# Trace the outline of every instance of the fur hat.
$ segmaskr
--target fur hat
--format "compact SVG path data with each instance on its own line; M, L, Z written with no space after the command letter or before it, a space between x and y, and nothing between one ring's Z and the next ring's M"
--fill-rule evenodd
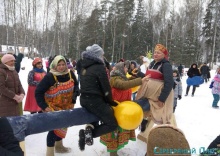
M15 57L11 54L7 54L3 55L3 57L1 58L1 62L4 64L10 61L15 60Z
M158 154L163 155L175 154L177 155L179 154L184 156L188 156L191 154L186 152L190 152L190 147L182 131L176 127L166 124L163 125L161 125L153 127L149 133L148 139L147 142L147 155L153 156ZM181 149L183 149L179 152L185 152L183 153L178 153L180 148ZM174 153L169 153L170 152L176 152ZM168 153L164 153L167 152L169 152Z
M91 45L93 46L88 46L86 49L87 53L94 57L101 58L103 59L104 52L102 48L98 45L96 44Z
M165 46L162 45L162 44L158 44L156 45L154 50L156 51L160 51L160 52L164 53L166 60L168 57L168 51Z
M38 63L42 63L42 59L38 57L37 58L36 57L32 63L33 67L34 66Z

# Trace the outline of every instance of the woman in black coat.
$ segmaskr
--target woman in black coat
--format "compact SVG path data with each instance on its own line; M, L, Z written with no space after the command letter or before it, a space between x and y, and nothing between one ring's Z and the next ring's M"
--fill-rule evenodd
M112 100L112 96L111 89L108 78L103 56L104 52L102 48L96 44L92 45L94 46L89 46L82 54L82 59L81 66L82 68L80 76L80 83L81 87L80 94L81 92L80 101L81 106L85 108L90 112L99 117L103 124L94 126L94 125L87 126L85 131L80 129L79 136L80 136L79 145L81 150L84 150L85 144L89 145L93 145L93 139L102 135L113 131L116 129L118 124L114 115L114 112L111 106L115 106L118 104Z
M187 73L188 77L191 78L195 77L196 76L201 76L201 75L198 68L197 64L193 63L195 64L192 64ZM190 89L190 88L191 84L193 87L192 94L191 96L193 97L196 89L197 86L198 88L198 85L192 85L193 84L187 83L187 87L185 96L187 96Z

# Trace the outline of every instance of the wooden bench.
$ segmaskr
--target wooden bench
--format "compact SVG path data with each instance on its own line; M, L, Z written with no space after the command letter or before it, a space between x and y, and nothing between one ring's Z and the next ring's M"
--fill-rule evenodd
M138 139L146 143L147 143L147 139L150 131L152 127L153 127L155 123L154 122L151 118L151 116L150 112L145 112L144 115L146 119L147 117L148 122L146 126L146 128L144 132L140 132L137 137ZM172 125L176 127L177 127L176 118L175 120L175 115L173 114L172 113L171 124Z

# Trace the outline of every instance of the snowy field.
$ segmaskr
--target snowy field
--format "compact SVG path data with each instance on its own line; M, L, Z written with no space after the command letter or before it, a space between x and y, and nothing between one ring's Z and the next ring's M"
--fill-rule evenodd
M201 86L197 88L194 97L191 97L192 87L190 88L189 95L186 97L184 96L186 88L186 80L187 76L184 76L182 80L183 88L183 92L182 99L178 101L177 108L175 114L177 125L184 133L189 143L191 148L195 148L198 154L201 147L207 148L211 141L217 137L220 133L220 109L214 109L211 107L213 99L209 85L211 80L207 83L202 84ZM63 142L65 146L71 147L72 151L71 153L59 154L56 153L55 156L109 156L109 152L106 152L106 147L99 142L99 138L95 138L93 146L86 146L85 151L80 151L78 147L78 134L79 130L84 128L84 124L80 126L75 126L68 129L67 135ZM26 156L45 156L46 152L46 140L47 132L43 133L37 134L26 137L25 141L26 151ZM144 156L146 149L146 143L143 142L137 139L137 142L130 141L128 145L124 148L118 151L119 156ZM32 60L25 57L21 63L21 67L25 67L25 70L21 70L19 74L23 86L26 92L28 87L27 80L28 73L32 68ZM75 107L80 107L79 101L78 99ZM215 73L212 69L211 73L212 79ZM140 132L137 128L136 135ZM29 112L24 112L24 114L29 114ZM25 104L25 97L23 102ZM80 117L77 119L80 120Z

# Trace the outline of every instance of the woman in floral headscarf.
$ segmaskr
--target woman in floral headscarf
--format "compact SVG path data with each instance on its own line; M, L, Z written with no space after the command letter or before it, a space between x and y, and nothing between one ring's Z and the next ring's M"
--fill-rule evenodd
M66 110L74 108L74 104L76 103L76 99L79 94L78 82L75 75L72 71L68 69L66 61L64 57L60 55L59 55L55 57L50 66L50 71L42 80L37 87L35 93L36 101L43 111L48 112L53 111ZM58 129L50 131L49 132L47 136L47 156L54 156L54 150L58 153L66 153L70 152L70 148L64 147L62 141L63 138L65 138L67 132L67 128L62 128L64 129Z
M132 80L128 80L126 76L127 71L128 71L129 66L130 65L123 62L118 62L115 66L114 70L111 71L110 76L110 84L111 86L113 99L119 102L121 102L131 100L132 91L131 88L141 85L143 81L147 79L148 77L141 78L137 78ZM117 151L122 148L127 144L129 140L134 140L132 141L136 141L135 130L125 130L118 126L118 128L114 131L105 135L101 136L101 143L102 143L107 146L107 151L110 152L110 156L115 156L117 155Z

